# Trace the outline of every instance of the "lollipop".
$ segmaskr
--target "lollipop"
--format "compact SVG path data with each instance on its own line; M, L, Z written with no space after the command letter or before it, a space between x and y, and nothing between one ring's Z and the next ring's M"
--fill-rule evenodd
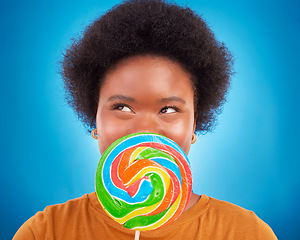
M100 160L97 168L96 177L96 192L100 203L107 214L113 219L127 228L142 231L156 229L174 221L178 218L185 208L190 196L192 188L192 177L188 159L183 150L173 141L161 135L149 133L136 133L120 138L107 148Z

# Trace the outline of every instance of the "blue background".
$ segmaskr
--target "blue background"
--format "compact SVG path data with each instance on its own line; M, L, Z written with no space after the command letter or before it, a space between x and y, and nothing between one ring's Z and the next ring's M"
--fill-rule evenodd
M236 74L233 79L231 90L215 131L198 138L189 155L192 165L195 192L228 201L252 210L272 227L279 239L300 239L300 209L299 205L300 193L300 161L299 149L300 123L299 71L300 65L299 52L300 31L299 2L279 0L267 1L216 0L196 1L176 1L181 4L187 4L205 18L220 41L224 41L235 56L235 68ZM0 64L1 78L0 85L1 123L0 154L1 158L0 239L10 239L24 221L50 204L61 203L94 190L94 179L96 167L100 156L96 141L89 136L72 111L65 102L58 65L63 51L70 42L71 38L82 31L84 27L119 1L57 1L40 1L36 0L20 1L2 0L0 4L1 35L0 42Z

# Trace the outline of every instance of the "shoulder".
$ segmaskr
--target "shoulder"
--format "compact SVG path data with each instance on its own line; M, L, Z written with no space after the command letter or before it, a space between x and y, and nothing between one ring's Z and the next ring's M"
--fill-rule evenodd
M60 215L64 215L67 213L74 213L74 209L79 210L84 210L89 204L89 199L88 194L86 194L81 197L72 199L64 203L47 206L44 210L43 212L46 216L48 214L55 215L59 214Z
M24 223L19 229L12 240L33 239L44 239L47 231L52 228L56 225L60 225L63 227L65 220L76 217L76 215L80 215L87 210L89 204L89 198L87 193L81 197L70 200L64 203L53 205L48 206L42 211L38 212Z
M234 217L241 217L246 219L250 219L255 218L255 216L254 212L246 209L237 205L226 201L220 200L210 197L208 197L209 205L209 209L210 211L214 211L217 215L217 216L224 217L226 217L225 218L229 216Z
M252 211L246 209L234 204L225 201L219 200L209 197L209 205L206 216L217 223L220 227L229 231L231 230L237 232L246 233L250 236L256 237L255 239L277 239L271 228Z

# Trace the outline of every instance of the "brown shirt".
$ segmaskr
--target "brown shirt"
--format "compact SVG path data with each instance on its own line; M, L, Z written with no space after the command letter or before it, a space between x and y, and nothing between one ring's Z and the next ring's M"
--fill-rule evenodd
M190 209L184 212L175 222L156 230L141 232L140 236L140 240L153 239L177 239L192 240L196 239L231 240L235 239L242 240L270 240L277 239L270 227L260 219L251 211L246 210L233 204L202 195L199 201ZM124 228L109 217L104 211L99 203L95 193L91 193L65 203L46 207L44 211L39 212L23 224L12 240L53 239L57 240L82 239L87 240L91 239L95 240L100 239L126 239L134 240L134 231Z

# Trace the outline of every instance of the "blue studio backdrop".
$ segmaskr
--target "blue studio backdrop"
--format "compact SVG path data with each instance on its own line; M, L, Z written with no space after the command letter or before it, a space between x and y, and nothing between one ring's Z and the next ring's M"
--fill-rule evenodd
M197 143L193 145L189 156L192 166L194 186L195 192L231 202L253 211L272 227L279 239L295 240L300 238L300 208L298 203L300 198L300 186L299 175L300 171L299 137L300 133L299 60L300 25L299 2L290 0L247 0L243 1L237 0L177 0L178 4L187 5L204 17L220 41L224 41L235 57L235 71L230 92L222 114L218 118L218 125L214 132L199 136ZM71 42L71 38L82 32L85 26L119 1L95 1L43 0L13 1L3 0L0 4L1 31L0 46L0 67L1 75L0 88L1 120L0 156L1 162L0 239L11 239L19 227L30 217L48 205L60 203L93 191L95 172L100 156L97 143L86 131L73 112L66 104L58 64L62 57L62 52Z

